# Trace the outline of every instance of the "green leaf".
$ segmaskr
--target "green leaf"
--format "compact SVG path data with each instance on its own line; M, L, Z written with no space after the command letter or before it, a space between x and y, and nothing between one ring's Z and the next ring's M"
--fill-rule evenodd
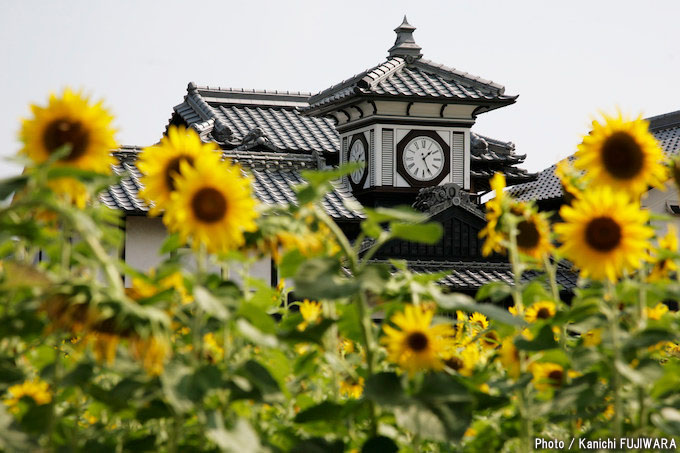
M139 422L143 423L149 420L167 418L172 416L172 412L170 407L163 401L159 399L155 399L148 403L147 403L141 408L136 412L136 417Z
M2 358L0 361L0 382L3 383L10 384L24 380L24 375L22 371L15 364L14 360L7 358Z
M377 294L381 293L387 282L390 278L390 266L385 263L373 263L368 265L359 273L356 276L360 283L361 288Z
M663 432L664 434L674 436L680 436L680 412L675 408L669 407L665 407L657 414L652 414L651 419L653 424Z
M341 404L329 401L325 401L299 412L294 418L294 422L299 423L305 423L321 421L330 421L347 418L348 415L353 412L361 406L361 401L354 400L350 400L345 403Z
M272 348L278 347L278 339L273 335L264 333L244 319L237 319L236 324L237 328L244 337L256 345Z
M520 350L533 351L538 351L556 348L558 345L554 338L554 334L550 325L544 325L534 339L528 340L522 336L518 336L514 341L515 346Z
M424 439L445 442L447 439L446 428L438 415L422 405L413 404L405 407L398 407L393 410L397 425Z
M300 298L307 298L316 300L325 298L332 299L336 299L349 296L355 293L359 287L358 281L341 275L341 264L335 259L326 257L324 258L316 258L308 260L300 266L295 277L295 294Z
M228 430L225 428L222 414L218 411L211 411L206 414L206 436L211 440L224 452L236 453L247 452L255 452L260 450L261 446L257 434L248 421L242 418L238 418L233 428Z
M376 209L365 208L365 211L368 221L378 224L396 221L407 223L421 223L426 221L429 217L425 214L407 206L398 206L400 207L386 208L381 207Z
M332 442L326 440L322 438L312 438L310 439L304 440L295 445L290 451L290 453L342 453L345 451L344 444L340 439Z
M429 244L435 244L439 242L443 234L443 229L440 223L435 222L431 222L423 224L417 224L397 222L390 222L390 230L393 236L397 238L413 242Z
M492 302L498 302L510 297L512 293L512 287L506 283L498 281L493 281L495 282L490 282L482 286L478 291L475 297L477 301L483 301L488 299Z
M257 306L249 302L243 302L239 308L238 314L246 318L248 321L262 332L266 334L274 334L276 330L276 323L272 317Z
M103 178L109 178L110 176L90 170L85 170L69 166L62 166L58 167L52 167L48 170L47 175L48 179L71 178L77 179L85 182Z
M88 362L81 362L71 371L63 378L62 384L65 386L83 386L90 381L94 373L93 364Z
M658 344L659 342L675 341L677 340L676 336L671 331L661 328L648 328L638 333L627 341L624 345L624 350L634 350Z
M7 178L0 181L0 201L3 201L15 192L21 189L25 186L29 179L29 177L24 175Z
M467 402L472 401L472 397L468 388L452 376L442 373L427 374L424 378L421 390L414 396L418 399L429 402Z
M0 450L16 452L20 452L39 451L38 446L33 443L27 435L16 427L13 417L8 413L4 404L0 404Z
M302 263L304 263L307 258L297 249L294 249L289 251L284 254L278 267L280 278L291 278L296 274L298 269Z
M194 287L194 296L197 303L206 313L222 321L226 321L229 317L229 312L224 302L216 297L204 287L198 285Z
M278 382L273 378L268 369L255 360L249 360L244 365L242 371L250 380L254 384L261 390L263 394L273 393L277 393L281 391Z
M173 233L166 238L161 246L159 253L162 254L167 254L172 252L178 249L183 246L185 242L181 240L179 233Z
M381 372L372 376L366 381L364 391L366 398L370 399L381 405L396 405L403 404L406 400L406 396L402 387L400 378L393 372Z
M157 451L156 444L156 434L148 434L140 437L136 437L126 440L123 445L124 451L144 452L145 451Z
M304 330L300 331L296 328L289 330L283 330L278 332L278 337L283 340L295 343L306 342L322 344L322 338L327 329L335 322L330 319L322 319L318 324L310 325Z
M470 313L477 312L483 314L489 318L499 322L511 325L522 326L526 324L521 318L512 316L508 311L499 307L489 304L477 303L470 297L463 294L456 293L452 294L435 294L434 297L438 305L443 309L452 311L459 310L465 311Z
M361 453L398 453L399 448L392 439L384 436L379 436L368 439L361 448Z

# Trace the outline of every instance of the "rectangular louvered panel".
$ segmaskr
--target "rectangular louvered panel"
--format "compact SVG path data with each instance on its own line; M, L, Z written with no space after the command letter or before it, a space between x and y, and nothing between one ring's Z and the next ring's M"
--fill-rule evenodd
M393 165L394 153L394 131L391 129L382 129L382 185L391 186L394 184L394 173Z
M464 185L465 168L464 149L464 133L453 133L452 148L452 172L453 182L463 187Z
M374 130L371 128L370 132L369 153L367 165L369 166L370 176L369 186L371 187L375 186L376 176L376 172L374 162L375 164L374 152L375 154L375 141Z

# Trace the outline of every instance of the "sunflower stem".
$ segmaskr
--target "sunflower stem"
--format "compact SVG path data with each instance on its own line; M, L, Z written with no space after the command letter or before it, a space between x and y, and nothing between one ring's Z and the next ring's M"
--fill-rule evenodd
M618 319L619 310L617 304L614 285L611 281L607 280L606 287L605 298L610 306L608 311L609 315L610 331L613 353L611 368L612 376L612 386L614 394L614 436L619 439L622 434L622 404L620 392L621 378L617 368L617 364L621 359Z
M203 347L202 329L203 315L203 311L198 303L197 303L192 325L193 339L195 354L199 364L201 360ZM196 253L197 265L198 280L202 285L204 282L207 267L207 253L205 244L201 243Z
M513 274L514 282L512 289L512 293L515 307L520 316L523 316L524 311L521 288L521 270L519 252L517 244L517 230L516 225L513 221L510 226L508 251ZM533 452L532 434L532 426L530 396L526 393L527 388L526 386L517 390L517 394L521 423L521 433L520 446L522 452ZM519 350L520 373L526 372L526 363L527 361L526 352Z

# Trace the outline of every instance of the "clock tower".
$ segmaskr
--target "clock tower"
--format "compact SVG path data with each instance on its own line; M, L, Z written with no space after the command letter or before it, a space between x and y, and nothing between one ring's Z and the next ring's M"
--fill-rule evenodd
M385 61L311 97L304 115L328 117L332 119L340 136L340 163L360 162L366 165L347 176L347 181L356 197L366 206L381 206L413 203L419 191L424 188L453 183L465 190L473 192L488 187L486 180L481 184L475 184L471 158L473 138L470 129L479 114L514 103L517 97L505 95L503 86L459 70L424 59L421 50L413 36L415 29L405 18L395 30L397 37Z

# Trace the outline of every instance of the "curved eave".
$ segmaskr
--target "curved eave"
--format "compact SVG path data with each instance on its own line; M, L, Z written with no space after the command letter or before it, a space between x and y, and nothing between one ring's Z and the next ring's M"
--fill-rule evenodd
M310 106L310 107L301 111L301 114L311 116L323 116L340 109L350 107L357 104L362 101L373 101L378 100L385 101L434 103L439 104L452 104L475 105L481 106L478 113L483 113L515 103L519 95L511 96L504 96L493 98L485 98L481 97L475 98L465 98L438 96L410 96L387 94L380 94L356 92L340 99L334 100L328 102Z

